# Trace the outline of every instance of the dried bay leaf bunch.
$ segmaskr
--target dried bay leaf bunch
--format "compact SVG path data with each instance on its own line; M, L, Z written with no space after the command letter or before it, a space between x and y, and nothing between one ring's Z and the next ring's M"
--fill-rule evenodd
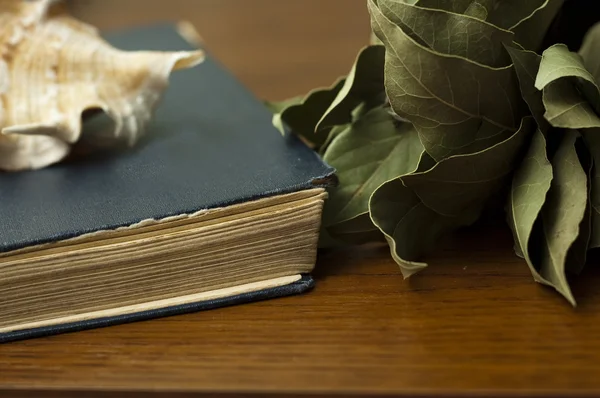
M568 272L579 273L585 264L587 251L600 245L600 185L595 166L600 159L600 92L598 88L600 53L600 26L589 29L580 49L569 49L552 30L564 9L573 5L567 0L366 0L373 32L369 44L361 50L350 72L333 85L273 107L275 123L283 133L288 130L313 143L316 150L338 171L339 186L332 189L324 212L323 244L357 244L374 241L386 241L405 278L428 266L422 259L435 248L440 238L477 221L490 203L505 202L506 219L514 233L516 254L524 258L537 282L553 287L571 303L576 304L567 281Z
M193 67L203 61L203 51L181 52L152 52L148 51L126 52L112 47L101 38L95 28L73 18L54 0L0 0L0 159L0 171L11 171L40 169L61 161L70 153L73 145L81 138L83 112L100 109L114 121L113 139L133 145L138 141L168 85L169 75L176 70Z

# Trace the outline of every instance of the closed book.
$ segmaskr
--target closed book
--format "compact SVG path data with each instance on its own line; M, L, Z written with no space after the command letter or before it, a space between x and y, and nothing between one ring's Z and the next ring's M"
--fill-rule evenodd
M101 152L73 158L41 170L0 174L0 343L94 328L302 293L314 286L311 274L315 264L322 209L328 187L334 180L334 171L307 146L291 134L283 135L273 127L271 111L207 51L206 59L200 66L174 73L141 143L132 148ZM194 48L172 24L136 28L104 35L112 45L125 50L189 50Z

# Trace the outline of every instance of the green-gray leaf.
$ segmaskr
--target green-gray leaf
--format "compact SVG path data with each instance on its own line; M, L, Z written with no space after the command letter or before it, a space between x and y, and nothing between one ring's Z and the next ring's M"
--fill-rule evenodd
M399 26L416 41L440 53L462 57L478 63L492 67L505 67L512 63L504 48L504 44L510 44L513 40L513 33L472 17L441 10L436 10L407 4L400 0L379 0L378 4L383 14L392 22Z
M333 126L352 122L352 112L358 105L362 103L369 109L375 106L381 105L386 101L384 83L384 71L385 49L383 45L372 45L361 50L350 72L347 77L343 86L329 107L320 119L316 127L317 131L329 128Z
M370 39L369 43L372 45L381 45L383 44L381 41L374 32L371 32L370 35ZM410 4L414 4L418 2L420 0L403 0L404 3Z
M425 172L430 170L436 165L436 161L427 153L425 151L422 155L416 170L414 171L417 172Z
M597 112L600 105L600 91L594 77L586 68L582 58L579 54L569 51L568 47L563 44L557 44L546 49L543 53L539 71L536 80L536 88L541 91L547 86L557 80L565 78L574 78L580 88L586 97L592 104Z
M304 138L316 148L318 148L326 141L328 136L327 131L320 134L315 134L315 128L322 115L330 105L344 85L345 79L339 79L331 88L313 90L304 97L297 97L278 103L268 103L267 105L271 110L275 111L273 118L273 125L284 135L287 127L295 134Z
M503 68L492 68L477 64L462 58L437 53L420 45L407 35L384 15L373 0L368 0L373 29L386 46L385 83L390 102L394 110L400 117L413 123L418 130L429 154L438 161L447 156L457 154L447 148L460 148L459 153L469 153L468 144L470 140L476 140L481 137L476 133L483 127L482 121L495 126L496 135L504 130L512 132L517 130L525 105L521 98L517 79L511 67ZM484 136L489 137L491 129L484 125ZM505 138L501 134L497 138Z
M431 8L449 11L462 14L467 14L490 23L504 29L511 29L530 17L548 1L546 0L420 0L417 4L423 7Z
M400 179L394 179L385 183L376 190L370 199L370 213L373 223L381 230L389 244L392 257L399 266L403 275L407 278L425 268L427 264L420 261L424 255L433 250L440 238L458 227L467 225L472 221L453 217L445 217L428 208L411 189L405 187Z
M473 1L465 11L465 15L474 17L484 21L489 17L489 9L492 4L492 0L477 0Z
M529 249L530 242L535 222L539 217L553 178L552 166L547 158L546 141L543 133L538 129L533 136L527 153L520 165L515 171L506 208L508 223L512 231L515 245L515 252L525 258L535 280L539 282L543 281L534 264Z
M541 277L540 282L553 287L565 297L572 305L576 305L575 301L567 281L565 273L567 254L579 235L580 225L584 216L587 200L587 176L580 163L575 146L578 135L575 130L567 130L563 139L552 161L554 176L542 213L542 241L539 246L539 263L536 267Z
M417 167L423 148L416 132L409 123L402 123L398 128L388 108L380 107L373 109L352 124L350 128L337 136L330 145L324 156L324 160L338 171L339 187L331 190L330 196L325 205L322 224L327 227L347 221L367 212L369 198L376 188L384 182L391 179L414 171Z
M407 175L384 183L373 194L370 201L370 212L373 223L381 230L389 244L392 255L401 268L403 275L407 277L425 268L427 264L420 262L421 257L433 249L440 238L458 228L470 225L478 219L485 204L507 175L523 141L529 134L535 123L530 117L523 122L523 127L509 139L487 150L475 154L456 156L442 161L427 171ZM443 205L443 201L452 202L450 206ZM430 163L425 153L424 164ZM487 167L481 168L482 163Z
M544 117L545 109L542 98L542 92L535 87L535 80L540 66L541 56L531 51L522 50L514 47L506 46L507 50L513 62L519 81L522 95L527 104L541 131L546 132L550 127L549 123Z
M556 80L566 77L578 77L594 85L596 84L593 76L586 68L580 55L570 51L566 45L562 44L557 44L550 47L543 52L540 66L535 85L538 90L542 90L546 86Z
M592 129L583 132L584 139L587 147L592 157L593 166L591 182L590 203L591 207L592 227L591 236L589 244L590 248L600 248L600 164L600 128Z
M600 127L600 118L596 113L588 99L582 96L575 85L568 79L559 79L546 86L543 91L543 102L546 109L544 117L552 126L560 128L581 129L587 128Z
M580 163L586 174L586 203L584 216L579 227L579 235L569 250L566 261L566 266L568 271L577 274L581 273L587 261L587 255L591 234L591 202L590 198L591 190L591 176L593 164L589 151L585 146L582 139L576 140L576 149ZM579 136L579 132L574 134Z
M279 114L283 112L287 108L297 105L301 104L304 98L301 96L297 96L277 102L266 101L265 104L268 109L274 114ZM279 131L283 133L282 129ZM279 126L278 127L279 130Z
M579 48L579 53L583 60L584 65L594 78L596 82L600 81L600 23L597 23L589 29L585 36L580 49Z
M420 126L415 126L418 132L421 140L428 153L435 159L439 161L452 156L474 153L490 147L504 140L512 135L514 131L502 128L480 119L472 119L467 122L455 125L448 125L441 128L424 128Z
M382 45L382 43L379 39L374 33L375 32L371 32L370 35L369 44L372 45Z
M477 219L488 198L497 191L511 174L515 166L515 162L521 154L523 145L536 128L533 118L527 117L522 120L521 128L507 140L487 149L473 154L454 156L440 162L429 171L422 173L414 173L401 178L404 184L415 192L426 206L444 216L454 217L468 215L468 219Z
M535 85L538 90L543 90L543 100L546 110L545 118L555 127L576 129L596 127L600 126L600 120L598 113L600 106L600 91L593 77L585 67L579 54L569 51L565 45L557 44L544 51Z
M325 139L318 148L315 148L321 157L324 155L329 146L337 136L350 129L352 123L348 123L343 125L338 125L331 128Z
M542 51L541 47L551 25L562 7L564 0L547 0L542 4L528 16L511 28L515 33L516 36L515 41L525 48L534 51ZM528 0L522 1L527 4Z

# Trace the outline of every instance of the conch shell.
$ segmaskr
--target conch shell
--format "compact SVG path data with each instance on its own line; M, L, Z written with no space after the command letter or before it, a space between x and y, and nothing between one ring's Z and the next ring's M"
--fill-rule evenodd
M82 114L88 110L103 110L114 122L114 138L134 145L143 133L145 125L152 117L155 108L168 86L168 80L172 71L196 66L204 60L203 51L178 52L122 51L111 46L102 39L95 28L68 15L64 9L51 0L0 0L0 144L0 171L15 171L40 169L61 161L67 156L82 134Z

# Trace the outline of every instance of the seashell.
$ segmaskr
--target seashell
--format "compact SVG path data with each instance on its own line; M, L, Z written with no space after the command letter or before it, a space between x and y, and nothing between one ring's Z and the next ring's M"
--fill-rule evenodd
M0 0L0 144L0 170L7 171L33 170L47 167L64 159L82 135L82 114L86 111L101 110L114 121L113 139L133 145L138 141L168 85L168 79L173 71L194 67L205 59L202 50L184 52L122 51L111 46L102 39L94 27L77 20L52 0Z

